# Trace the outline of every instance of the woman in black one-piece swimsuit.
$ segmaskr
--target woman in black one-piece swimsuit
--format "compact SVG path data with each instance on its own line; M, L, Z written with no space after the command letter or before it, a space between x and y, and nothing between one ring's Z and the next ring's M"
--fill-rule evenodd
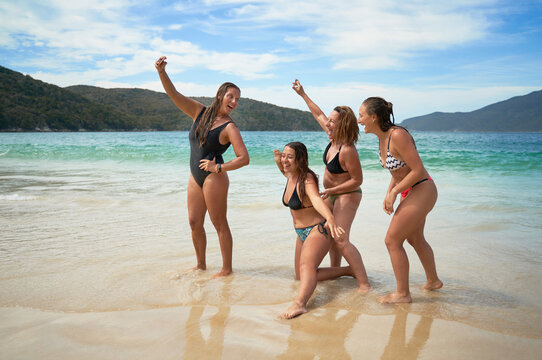
M187 201L189 220L197 260L197 264L194 270L206 270L206 236L204 228L205 215L207 210L218 235L223 261L222 270L213 277L230 275L232 271L232 237L226 216L229 181L226 172L237 169L249 163L249 156L239 130L231 120L230 114L237 106L240 95L240 89L232 83L225 83L221 85L212 104L207 108L196 100L186 97L177 91L165 71L166 57L162 56L155 63L162 84L167 94L179 109L192 118L194 122L189 133L189 138L191 149L190 165L191 173L189 180L187 194ZM231 143L235 153L235 158L225 163L222 156Z

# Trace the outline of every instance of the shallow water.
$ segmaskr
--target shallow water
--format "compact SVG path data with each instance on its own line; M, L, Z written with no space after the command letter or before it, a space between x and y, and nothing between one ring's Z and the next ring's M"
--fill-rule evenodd
M160 321L175 313L183 331L171 324L167 337L180 331L183 335L176 355L188 353L193 343L206 339L203 344L222 343L222 357L235 358L234 346L259 333L247 334L247 327L269 327L269 334L250 347L250 353L272 357L303 355L302 345L323 340L309 328L323 326L337 333L322 350L322 358L342 340L342 347L352 358L374 345L346 340L366 333L365 323L376 324L381 345L374 358L390 356L403 345L386 347L386 341L396 342L393 323L407 324L410 330L431 322L435 333L445 335L447 323L457 329L477 329L472 337L498 347L520 340L525 358L542 348L542 290L537 285L542 274L542 193L538 184L542 171L542 134L413 133L425 165L438 186L439 201L427 220L426 237L434 249L439 274L446 287L431 294L418 289L424 282L423 270L413 250L407 246L411 267L412 305L381 306L375 297L394 289L395 281L383 239L390 219L380 208L390 175L378 165L376 137L362 134L358 146L364 172L363 199L350 236L361 253L374 291L362 297L355 292L355 280L344 278L319 284L309 304L311 312L295 320L295 326L274 319L296 295L297 284L293 279L293 254L295 237L289 212L280 202L285 180L275 168L272 150L296 139L309 145L311 167L320 175L324 174L321 157L327 141L324 133L242 133L251 156L251 165L230 173L228 217L234 238L234 276L213 281L209 277L220 269L221 260L215 231L207 220L208 248L208 272L184 272L196 262L187 223L186 192L189 153L186 133L46 133L0 134L0 320L0 333L12 334L0 342L7 354L17 354L20 345L28 344L20 358L32 358L43 343L31 339L49 336L54 339L45 344L54 358L56 348L65 350L74 344L67 332L77 336L77 342L100 342L121 357L130 357L132 342L154 343L158 349L161 331L153 325L147 339L142 327L133 338L119 339L116 329L131 326L126 314L142 322ZM103 338L81 328L88 323L96 332L108 313L115 338ZM417 357L429 357L439 340L428 335L429 342L411 353ZM456 333L458 344L470 341L466 333ZM102 354L90 351L74 354L79 357ZM157 351L151 357L176 357ZM290 328L290 339L282 335L285 327ZM470 352L490 358L491 352ZM226 161L232 157L231 148L225 156Z

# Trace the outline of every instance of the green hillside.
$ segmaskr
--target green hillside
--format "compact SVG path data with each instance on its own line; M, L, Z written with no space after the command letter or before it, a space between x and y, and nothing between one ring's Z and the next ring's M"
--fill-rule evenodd
M448 113L438 112L427 115L406 119L400 124L413 130L428 131L481 131L510 132L542 132L542 90L531 93L527 95L514 97L505 101L499 102L471 112Z
M82 85L63 88L40 81L0 66L0 131L87 131L188 130L192 121L175 106L166 94L142 89L107 89ZM241 97L238 107L232 114L233 119L241 130L248 131L253 130L270 131L315 130L321 129L309 112L286 108ZM205 105L210 104L212 97L194 97Z
M138 118L145 127L160 130L188 130L193 121L176 107L166 94L142 89L105 89L96 87L79 85L65 88L73 93L78 94L93 102L108 106L112 106L123 113ZM320 127L309 112L286 108L246 98L241 98L237 107L232 114L232 118L240 129L249 131L256 130L272 131L293 130L320 130ZM206 106L212 102L212 97L192 97Z
M81 129L92 130L129 130L137 128L137 119L118 111L113 108L101 105L90 101L84 97L59 87L42 82L0 66L0 130L23 131L46 130L53 130L76 131Z

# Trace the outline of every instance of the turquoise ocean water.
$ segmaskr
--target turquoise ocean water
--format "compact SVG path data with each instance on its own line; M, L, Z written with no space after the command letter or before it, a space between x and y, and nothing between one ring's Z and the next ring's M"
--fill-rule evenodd
M213 282L179 275L180 271L193 265L195 257L190 238L186 211L189 147L186 132L112 132L108 133L0 133L0 306L4 309L39 309L44 311L81 312L139 310L196 304L262 305L289 302L295 295L296 287L292 278L294 238L290 215L280 201L285 181L275 167L272 150L294 140L304 142L309 149L310 167L323 176L322 154L328 138L323 132L246 132L242 134L250 154L251 165L230 173L228 215L234 238L234 276L226 298L217 291ZM408 311L426 316L459 322L491 331L542 340L542 291L539 284L542 273L542 133L456 133L412 132L422 159L438 188L439 200L427 220L426 235L435 253L438 271L445 284L441 292L429 295L413 288L424 283L423 272L414 252L408 247L414 302ZM342 279L319 286L314 298L314 306L332 303L340 309L379 314L389 311L376 303L373 298L395 287L391 265L383 241L389 218L381 209L390 176L378 163L376 136L361 134L358 146L364 176L363 199L351 232L351 239L361 252L375 294L363 299L346 296L356 285L349 279ZM208 221L208 263L212 274L220 267L220 252L214 230ZM230 148L224 157L227 162L234 155Z

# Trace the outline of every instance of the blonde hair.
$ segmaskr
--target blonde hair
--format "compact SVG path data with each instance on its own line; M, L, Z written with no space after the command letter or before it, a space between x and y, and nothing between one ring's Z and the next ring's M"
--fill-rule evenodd
M339 114L337 123L335 139L338 143L347 144L355 143L358 141L359 129L357 124L356 117L352 109L348 106L338 106L333 109Z

